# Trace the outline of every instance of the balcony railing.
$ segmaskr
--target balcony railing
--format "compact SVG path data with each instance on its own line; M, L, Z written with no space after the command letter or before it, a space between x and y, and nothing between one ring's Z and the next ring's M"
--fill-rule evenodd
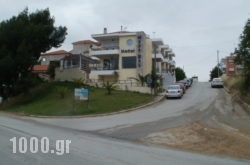
M173 66L177 65L176 64L174 60L169 60L169 64Z
M118 55L120 51L119 48L120 47L113 47L111 48L106 48L94 49L90 51L90 55L92 56L105 55L113 55L117 54Z
M89 68L92 70L100 70L98 71L103 70L118 70L118 66L114 67L109 66L111 67L106 66L108 67L100 66L93 66Z

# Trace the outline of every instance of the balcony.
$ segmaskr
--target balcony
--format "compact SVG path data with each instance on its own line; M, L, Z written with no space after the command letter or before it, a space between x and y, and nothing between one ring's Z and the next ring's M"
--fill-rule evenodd
M117 74L116 73L116 71L114 70L91 70L91 74L93 74L103 76L109 76Z
M160 53L155 54L157 55L153 54L152 55L152 59L155 59L155 55L156 56L156 60L159 61L163 61L164 59L163 55Z
M169 59L168 58L164 58L163 62L165 63L169 63Z
M169 60L169 64L172 66L175 66L176 64L174 60Z
M116 70L118 70L118 66L116 67L105 67L99 66L101 67L96 66L98 67L91 67L91 73L97 75L115 75Z
M99 49L91 50L90 52L90 56L95 56L110 55L119 55L120 51L119 48L101 48L103 49Z
M93 66L90 67L91 71L92 74L101 75L115 75L115 73L118 69L118 63L113 63L115 64L107 63L109 64L104 64L106 65L101 64Z

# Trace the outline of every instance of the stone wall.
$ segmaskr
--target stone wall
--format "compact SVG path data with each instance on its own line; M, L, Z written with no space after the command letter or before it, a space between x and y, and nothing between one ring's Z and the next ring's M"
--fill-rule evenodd
M55 80L58 81L71 81L76 78L80 78L85 79L87 78L87 76L86 72L85 72L81 70L77 67L78 68L72 68L60 70L59 68L56 68L55 73Z

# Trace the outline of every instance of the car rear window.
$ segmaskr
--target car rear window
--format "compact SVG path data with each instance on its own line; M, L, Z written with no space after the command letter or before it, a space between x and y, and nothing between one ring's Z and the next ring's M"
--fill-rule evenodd
M179 89L181 87L177 86L170 86L166 89Z

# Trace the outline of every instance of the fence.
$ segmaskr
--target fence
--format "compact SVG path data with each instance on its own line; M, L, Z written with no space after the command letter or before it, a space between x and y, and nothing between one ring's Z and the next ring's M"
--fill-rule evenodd
M151 89L152 88L148 87L145 83L144 86L141 86L141 83L135 80L131 79L132 80L120 80L113 82L109 82L112 83L113 83L121 90L131 91L143 93L151 93ZM102 87L104 82L103 80L92 79L88 81L87 84L92 85L90 86L95 86Z

